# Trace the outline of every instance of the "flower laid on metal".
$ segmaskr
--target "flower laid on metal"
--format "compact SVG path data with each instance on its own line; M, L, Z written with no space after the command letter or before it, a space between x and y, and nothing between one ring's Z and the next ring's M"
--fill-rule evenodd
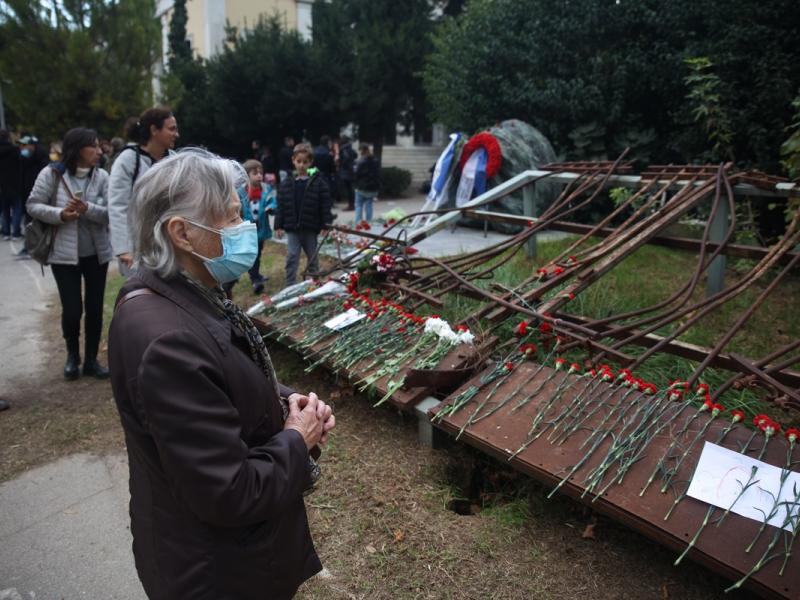
M401 355L400 364L407 358L416 355L426 346L430 345L431 340L436 340L436 344L430 352L422 354L413 365L413 369L431 369L438 365L445 356L456 346L463 344L472 345L475 338L466 325L457 325L455 332L447 322L437 316L426 318L423 325L423 334L419 339L408 351ZM402 388L405 382L405 375L389 381L384 396L374 406L380 405L387 401L396 391Z
M392 270L396 263L395 258L390 254L381 251L380 253L376 254L371 257L371 263L379 273L385 273Z

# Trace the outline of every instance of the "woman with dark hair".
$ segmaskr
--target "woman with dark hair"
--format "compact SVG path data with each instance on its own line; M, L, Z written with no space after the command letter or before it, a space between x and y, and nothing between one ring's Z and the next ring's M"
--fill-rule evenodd
M118 154L113 163L109 185L109 213L111 240L114 255L119 258L120 272L127 277L133 264L132 249L128 231L127 212L132 198L134 183L156 162L169 154L179 136L177 122L171 110L165 107L154 107L145 111L136 119L130 119L126 124L126 136L133 144L127 146Z
M93 129L77 128L67 131L62 143L62 162L41 170L26 203L30 216L56 227L53 242L48 259L57 285L62 306L62 329L67 348L67 358L63 374L67 380L78 379L81 361L79 345L81 313L85 311L85 348L83 374L103 379L108 377L108 370L98 363L97 356L102 328L104 290L108 265L112 255L109 241L107 201L108 175L104 170L97 168L101 152L97 134ZM86 297L82 299L82 282Z

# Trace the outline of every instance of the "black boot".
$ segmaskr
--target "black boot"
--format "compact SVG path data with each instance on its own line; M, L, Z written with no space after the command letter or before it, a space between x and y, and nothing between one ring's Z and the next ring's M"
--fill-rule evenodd
M78 379L80 375L80 355L76 352L68 352L67 359L64 368L64 375L65 379L70 381Z
M109 370L101 365L97 360L96 357L87 357L83 366L83 376L93 376L98 379L107 379L109 376Z

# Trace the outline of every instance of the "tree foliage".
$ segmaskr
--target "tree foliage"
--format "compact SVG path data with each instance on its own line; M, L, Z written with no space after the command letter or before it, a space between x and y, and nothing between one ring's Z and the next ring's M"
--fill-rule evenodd
M58 139L68 129L80 125L96 128L104 135L118 133L126 116L138 113L151 102L152 66L156 58L160 36L153 0L72 0L56 3L27 0L7 0L0 4L0 69L2 73L4 98L15 118L17 128L33 131L43 138Z
M315 2L312 8L313 39L307 42L296 32L285 30L278 15L263 18L250 29L229 29L229 43L224 51L207 61L192 60L172 61L166 99L177 113L184 142L205 144L217 151L242 156L251 140L258 138L275 147L287 133L315 141L323 134L334 134L348 122L357 123L361 137L375 143L378 149L384 136L389 136L403 115L413 120L424 100L420 73L429 42L431 4L426 0L333 0L329 2ZM173 23L171 45L180 44L179 23Z
M791 101L800 80L800 48L796 43L796 31L800 30L800 5L794 0L755 3L744 0L675 0L667 3L656 0L576 0L552 2L548 0L470 0L458 18L446 18L434 36L434 49L425 68L425 82L435 117L453 128L476 130L507 118L520 118L536 126L550 138L558 152L567 158L602 158L616 155L627 145L643 160L684 161L702 157L709 148L706 132L694 126L693 105L683 78L691 75L684 62L687 57L708 56L720 81L718 109L730 118L731 151L737 158L775 169L783 130L789 119Z

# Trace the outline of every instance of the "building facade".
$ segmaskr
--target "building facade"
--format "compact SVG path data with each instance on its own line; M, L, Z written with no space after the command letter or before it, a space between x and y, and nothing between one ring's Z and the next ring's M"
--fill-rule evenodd
M241 30L253 27L261 18L276 15L281 19L287 30L297 30L306 40L311 38L313 0L187 0L187 39L195 56L207 59L212 57L223 49L225 42L225 29L227 23ZM156 66L155 88L156 96L160 96L160 78L166 71L169 50L168 37L174 4L174 0L158 0L156 14L161 26L162 40L160 61Z

